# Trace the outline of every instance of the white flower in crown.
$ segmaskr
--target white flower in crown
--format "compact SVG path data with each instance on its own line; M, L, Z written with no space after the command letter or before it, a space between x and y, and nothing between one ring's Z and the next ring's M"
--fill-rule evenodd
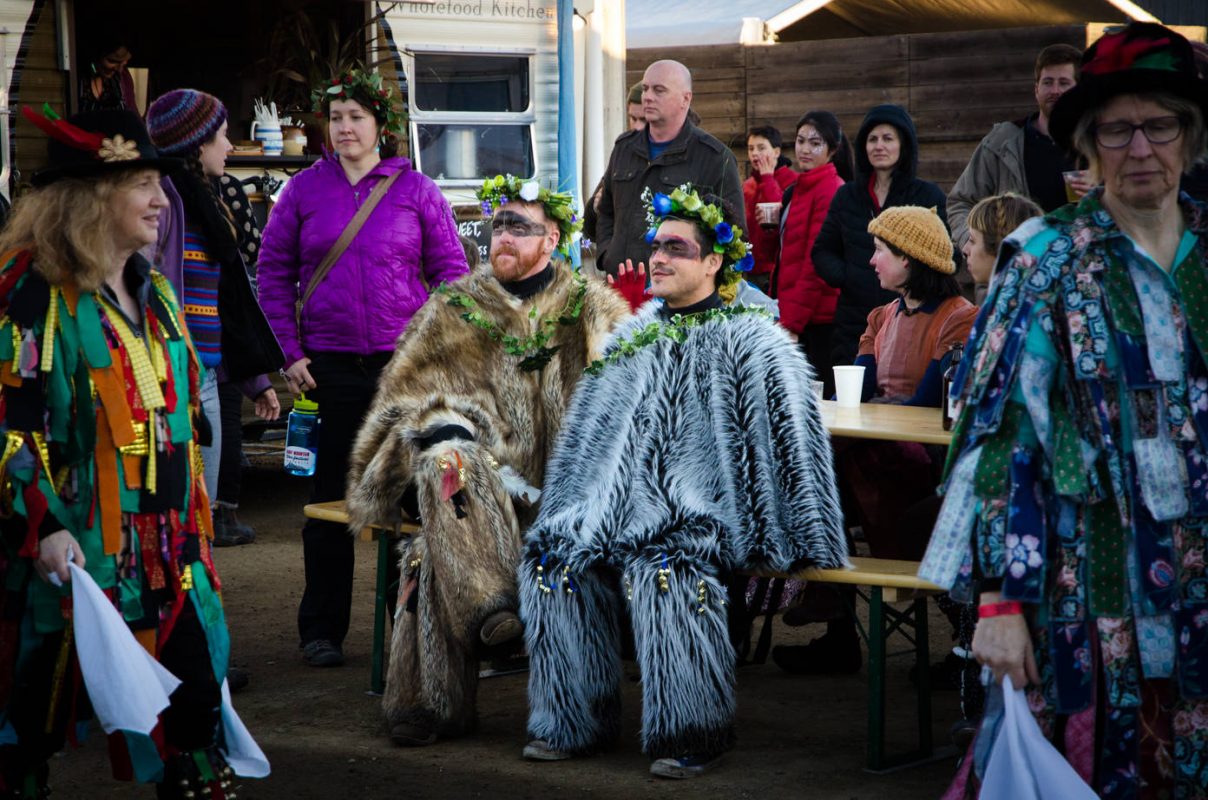
M519 193L520 199L526 202L533 202L537 200L539 196L540 190L539 184L535 181L529 181L522 184Z
M127 140L120 134L116 134L111 138L104 138L98 152L98 156L105 162L136 160L140 157L136 141Z

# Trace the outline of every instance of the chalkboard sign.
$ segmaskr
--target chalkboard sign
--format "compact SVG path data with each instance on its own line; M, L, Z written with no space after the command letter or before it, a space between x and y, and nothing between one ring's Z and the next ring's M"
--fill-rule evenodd
M481 212L476 206L468 210L468 212L459 210L457 217L458 234L472 240L477 244L479 255L479 261L484 264L488 262L491 237L490 220L481 217Z

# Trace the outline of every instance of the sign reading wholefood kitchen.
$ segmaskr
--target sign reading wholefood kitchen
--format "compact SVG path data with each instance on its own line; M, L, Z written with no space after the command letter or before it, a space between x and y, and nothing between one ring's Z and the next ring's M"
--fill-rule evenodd
M427 2L412 1L399 3L400 10L410 14L466 18L547 21L553 21L556 17L556 2L552 0L439 0Z

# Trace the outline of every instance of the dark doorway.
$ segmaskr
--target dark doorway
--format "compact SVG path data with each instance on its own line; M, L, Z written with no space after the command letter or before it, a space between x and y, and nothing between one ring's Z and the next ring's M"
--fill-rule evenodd
M361 0L124 0L120 3L98 3L75 0L75 51L71 79L73 110L91 74L91 64L107 50L122 44L132 53L130 67L148 69L148 102L165 92L185 86L215 94L229 107L232 140L246 138L255 97L277 101L280 114L309 112L309 88L284 76L284 67L306 79L307 83L328 77L329 65L342 55L347 58L368 15L370 4Z

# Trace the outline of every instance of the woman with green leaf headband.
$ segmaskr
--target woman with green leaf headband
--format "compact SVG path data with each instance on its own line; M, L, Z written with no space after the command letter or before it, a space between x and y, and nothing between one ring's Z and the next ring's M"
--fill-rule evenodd
M323 418L312 501L338 500L344 496L348 454L359 423L369 407L379 374L392 354L397 339L437 285L456 280L468 271L451 208L434 182L401 157L390 157L377 148L381 132L399 122L379 77L354 70L316 90L316 108L328 116L330 148L319 161L288 181L264 230L259 260L260 302L286 357L285 379L290 390L318 400ZM353 568L353 543L342 525L312 520L303 529L306 586L299 613L299 631L305 662L313 666L334 666L343 662L341 646L349 624Z

